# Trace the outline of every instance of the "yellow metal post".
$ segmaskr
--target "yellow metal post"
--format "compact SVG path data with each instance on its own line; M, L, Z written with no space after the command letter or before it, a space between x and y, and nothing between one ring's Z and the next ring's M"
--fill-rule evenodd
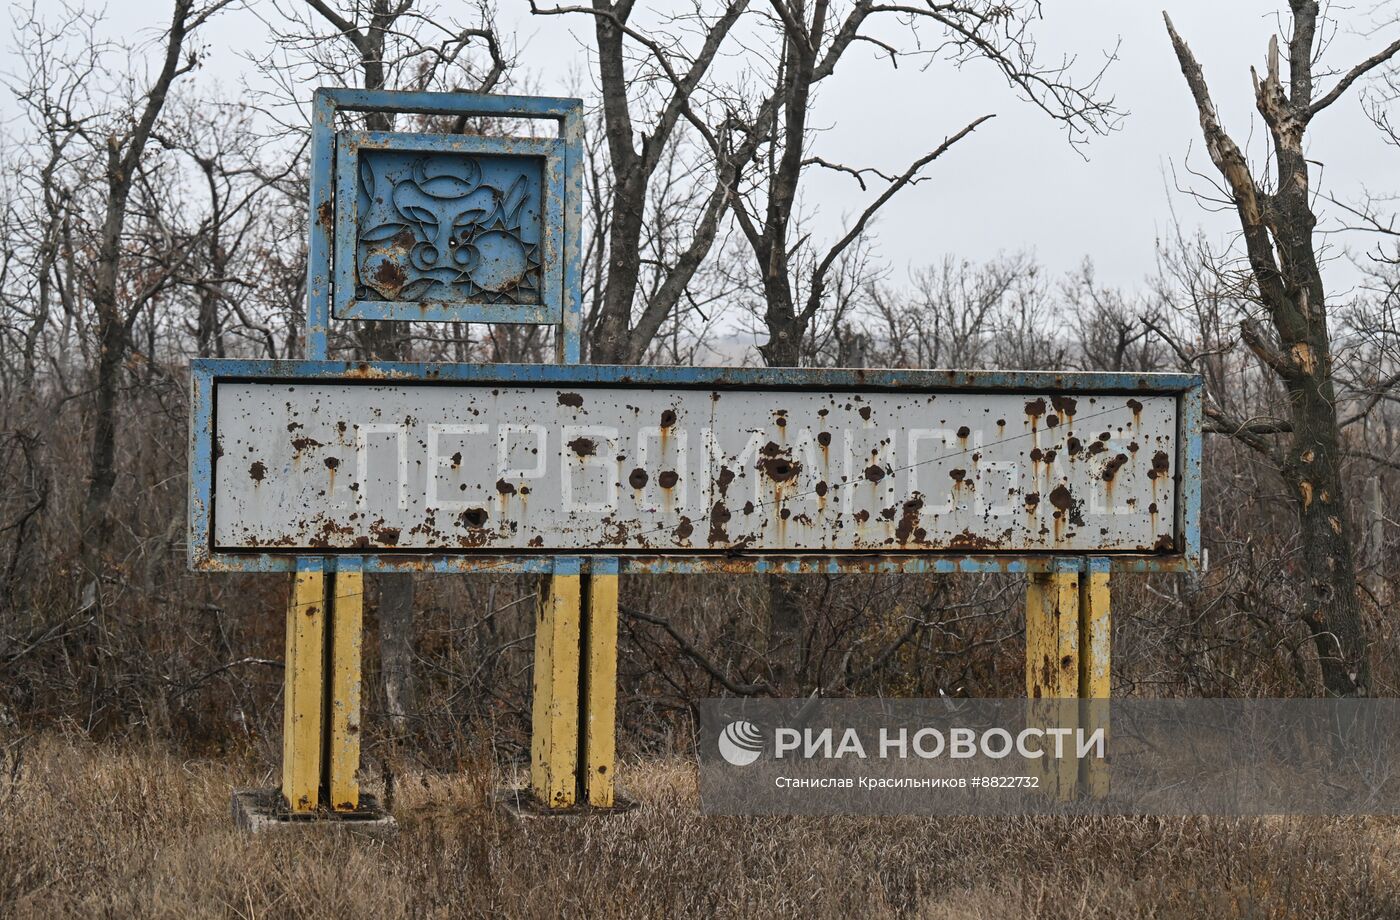
M1073 699L1078 697L1079 669L1079 605L1078 574L1072 571L1064 572L1031 573L1027 593L1026 644L1027 656L1027 696L1032 699Z
M1074 566L1031 575L1027 591L1026 645L1027 651L1026 679L1033 725L1082 728L1086 738L1101 727L1107 735L1109 718L1108 705L1111 689L1110 560L1096 556ZM1087 758L1076 768L1076 759L1067 757L1057 764L1049 758L1042 762L1042 779L1053 794L1066 799L1078 789L1091 796L1104 796L1108 790L1108 772L1105 763Z
M360 733L362 680L361 663L363 616L363 575L349 559L338 564L333 583L334 598L330 626L330 663L328 713L328 772L327 781L329 802L334 811L353 812L359 807L358 771L361 751Z
M585 581L586 611L584 738L583 790L590 806L610 809L614 804L618 610L618 577L616 560L594 560Z
M581 581L578 560L560 559L543 592L537 609L532 711L531 789L538 801L550 808L568 808L576 802L579 744Z
M1082 700L1080 724L1087 733L1102 728L1106 739L1109 726L1109 701L1111 694L1111 636L1109 559L1096 557L1089 560L1086 571L1080 576L1079 589L1080 632L1079 696ZM1108 772L1106 763L1086 758L1081 765L1080 782L1086 794L1101 798L1108 793Z
M1089 570L1079 577L1080 640L1079 697L1086 699L1109 699L1111 687L1111 670L1110 576L1106 560L1090 559Z
M1080 652L1079 577L1075 570L1062 570L1031 574L1027 590L1026 621L1026 673L1027 695L1030 700L1030 724L1041 727L1074 728L1078 722ZM1049 792L1062 800L1073 795L1078 771L1074 757L1053 758L1054 747L1047 736L1040 774Z
M299 560L287 614L284 683L284 721L281 792L286 805L292 813L312 813L318 807L322 770L323 714L325 682L326 583L320 560Z

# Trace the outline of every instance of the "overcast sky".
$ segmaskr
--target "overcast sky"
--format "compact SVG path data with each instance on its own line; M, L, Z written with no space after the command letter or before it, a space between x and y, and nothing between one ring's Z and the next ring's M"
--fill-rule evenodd
M1155 239L1172 225L1172 209L1188 228L1200 225L1220 241L1233 229L1231 214L1211 214L1172 188L1174 180L1205 188L1185 167L1209 172L1193 107L1167 41L1158 4L1116 0L1051 0L1037 32L1046 57L1077 51L1086 67L1097 67L1105 51L1118 46L1119 59L1110 69L1103 86L1129 114L1118 132L1093 140L1080 155L1069 147L1060 126L1010 92L993 68L982 65L890 68L872 46L857 46L820 90L816 123L825 126L814 151L828 159L895 171L980 114L997 115L929 168L930 180L905 191L883 211L875 232L879 252L898 279L911 267L953 254L979 260L1007 250L1032 249L1052 272L1068 271L1088 256L1104 282L1133 287L1153 272ZM1280 2L1257 0L1166 0L1174 22L1202 62L1227 126L1241 142L1253 132L1249 151L1263 153L1250 87L1249 66L1261 66ZM1322 165L1322 187L1346 201L1366 190L1400 190L1400 152L1381 144L1354 92L1313 124L1310 155ZM543 93L566 93L587 72L591 24L583 17L532 17L524 0L499 0L499 28L515 37L520 77ZM213 47L201 79L217 78L229 95L255 76L239 52L260 47L266 29L250 11L228 12L204 37ZM868 198L847 176L814 173L803 188L804 207L816 213L816 229L833 237ZM149 0L117 0L105 5L112 36L152 38L168 18L167 5ZM1394 28L1369 35L1368 2L1349 16L1326 61L1344 68L1394 38ZM1335 264L1331 287L1346 288L1356 273ZM14 71L13 37L0 58L0 70ZM0 111L12 116L15 102L5 94Z

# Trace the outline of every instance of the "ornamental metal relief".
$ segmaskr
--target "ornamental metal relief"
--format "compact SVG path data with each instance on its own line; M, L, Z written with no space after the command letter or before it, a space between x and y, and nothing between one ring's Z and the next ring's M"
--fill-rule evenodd
M365 149L359 155L357 233L355 246L356 300L494 304L537 304L541 302L541 270L543 162L540 158Z
M577 288L577 242L564 215L569 187L564 180L566 145L561 139L349 131L336 134L334 207L317 212L317 219L334 234L333 294L335 315L343 319L447 322L559 323L562 319L567 264L570 281Z

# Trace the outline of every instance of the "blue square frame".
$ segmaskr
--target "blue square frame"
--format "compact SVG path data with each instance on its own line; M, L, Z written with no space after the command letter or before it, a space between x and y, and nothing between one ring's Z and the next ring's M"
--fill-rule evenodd
M333 315L338 319L456 322L493 322L535 324L558 324L563 314L564 159L565 143L558 139L516 138L376 132L340 132L337 136L336 159L336 205ZM538 190L532 189L538 196L539 299L537 303L500 304L469 300L401 300L359 299L359 238L364 229L359 211L361 159L366 151L435 155L448 155L542 161Z
M582 223L582 103L579 99L466 93L432 93L320 88L313 97L308 251L306 356L311 359L328 359L328 334L332 317L363 319L556 324L557 359L564 363L579 363L582 287L580 231ZM551 276L547 262L556 263L557 286L542 280L542 289L559 290L557 302L542 296L540 305L430 303L425 309L414 303L367 301L353 302L354 288L342 293L338 269L354 263L354 233L347 227L348 246L344 245L338 228L344 216L337 209L337 135L334 116L339 111L544 119L559 122L559 138L487 138L465 135L440 136L406 133L386 133L377 137L413 150L440 144L453 149L490 155L510 153L540 156L558 164L559 181L545 199L556 199L558 223L551 228L558 245L542 260L543 276ZM370 142L377 136L359 132Z

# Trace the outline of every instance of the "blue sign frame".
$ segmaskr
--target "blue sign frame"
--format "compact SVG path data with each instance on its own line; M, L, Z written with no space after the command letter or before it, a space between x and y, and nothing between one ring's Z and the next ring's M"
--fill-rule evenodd
M833 573L1016 572L1064 571L1066 566L1106 565L1115 571L1184 571L1198 567L1201 553L1200 532L1203 380L1197 375L1168 374L776 368L648 367L556 364L480 365L373 362L199 359L192 362L193 396L190 443L189 557L192 569L243 572L295 571L298 555L216 550L211 538L216 384L222 380L293 381L366 381L559 386L620 384L653 387L737 387L783 389L879 389L988 392L1027 391L1173 396L1179 401L1176 463L1179 479L1176 529L1178 544L1171 553L1031 553L1012 555L921 551L835 555L819 552L801 554L727 553L622 556L619 563L621 572ZM479 552L468 554L321 553L332 567L340 560L355 559L365 572L453 572L548 573L569 560L618 557L616 550L596 553L574 552L559 557Z
M362 319L558 324L560 360L576 364L580 358L582 179L582 103L578 99L457 93L425 93L321 88L313 98L309 218L307 355L324 360L331 317ZM369 149L455 156L459 158L516 158L544 161L537 196L539 230L538 247L540 281L537 302L523 303L433 299L420 301L356 297L357 231L356 184L358 154ZM341 111L402 113L450 116L544 119L559 122L559 138L510 138L382 132L336 132L336 113ZM496 189L501 199L509 198L510 189ZM506 200L503 206L508 213L513 204ZM481 229L492 230L483 219Z

